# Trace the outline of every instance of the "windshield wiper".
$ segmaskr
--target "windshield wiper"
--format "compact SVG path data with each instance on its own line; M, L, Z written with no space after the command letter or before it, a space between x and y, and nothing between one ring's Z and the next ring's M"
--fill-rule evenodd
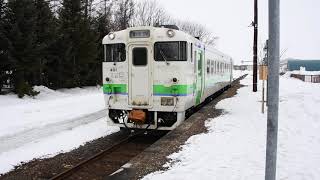
M169 65L169 62L168 64L167 59L162 50L160 48L160 53L163 58L165 61L166 65Z

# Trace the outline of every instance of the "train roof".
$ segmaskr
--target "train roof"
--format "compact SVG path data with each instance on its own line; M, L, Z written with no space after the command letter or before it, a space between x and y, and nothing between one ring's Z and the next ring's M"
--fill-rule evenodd
M118 43L122 43L130 41L129 34L130 31L149 30L155 38L151 38L154 40L158 38L163 40L172 41L186 41L186 40L194 42L196 47L203 49L205 49L212 53L216 54L222 57L232 60L233 59L229 56L218 50L212 46L208 45L206 45L198 39L183 31L162 26L163 27L143 26L137 26L135 27L130 27L124 30L114 32L110 32L114 34L115 34L115 38L112 40L109 39L108 35L105 36L102 41L102 44ZM167 34L168 30L173 30L175 34L176 35L172 38L167 37L166 32ZM143 41L143 39L147 39L151 40L148 38L141 38Z

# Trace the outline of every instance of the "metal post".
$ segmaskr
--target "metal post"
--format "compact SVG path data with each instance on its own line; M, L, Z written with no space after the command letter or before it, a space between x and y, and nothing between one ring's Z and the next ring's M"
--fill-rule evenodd
M263 78L262 83L262 111L263 115L265 111L264 109L265 99L264 95L265 93L265 81Z
M257 0L254 0L254 20L253 24L254 28L254 36L253 53L253 92L257 92L257 48L258 30L258 4Z
M277 143L278 121L278 117L279 95L279 41L280 34L279 36L280 24L280 11L279 7L280 3L280 0L269 0L269 73L269 90L268 103L267 128L267 138L266 157L266 161L265 180L275 180L276 176L276 170L277 148Z

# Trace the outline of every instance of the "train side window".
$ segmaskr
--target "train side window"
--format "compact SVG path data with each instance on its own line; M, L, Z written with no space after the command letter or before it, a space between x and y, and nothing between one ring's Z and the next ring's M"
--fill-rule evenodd
M221 73L225 72L224 71L223 63L221 63Z
M190 54L191 62L193 62L193 43L191 43L190 48Z
M207 74L211 73L210 72L210 60L207 60Z
M221 72L224 73L224 63L221 63Z
M223 73L223 63L221 63L221 73Z
M138 66L143 66L147 65L147 48L142 48L138 47L140 48L133 48L133 65Z
M211 74L215 73L214 72L214 62L215 61L211 60Z
M198 72L197 71L197 66L196 65L197 61L196 57L197 51L195 50L193 55L194 63L194 73Z

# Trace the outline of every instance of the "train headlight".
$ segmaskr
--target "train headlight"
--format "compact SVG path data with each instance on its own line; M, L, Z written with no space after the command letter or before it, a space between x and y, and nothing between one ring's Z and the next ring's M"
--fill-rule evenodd
M115 34L113 33L109 33L109 35L108 36L110 40L116 39L115 38Z
M175 33L174 31L170 29L170 30L167 31L167 36L171 38L174 37Z
M173 106L174 104L174 98L172 97L161 97L161 105L164 106Z

